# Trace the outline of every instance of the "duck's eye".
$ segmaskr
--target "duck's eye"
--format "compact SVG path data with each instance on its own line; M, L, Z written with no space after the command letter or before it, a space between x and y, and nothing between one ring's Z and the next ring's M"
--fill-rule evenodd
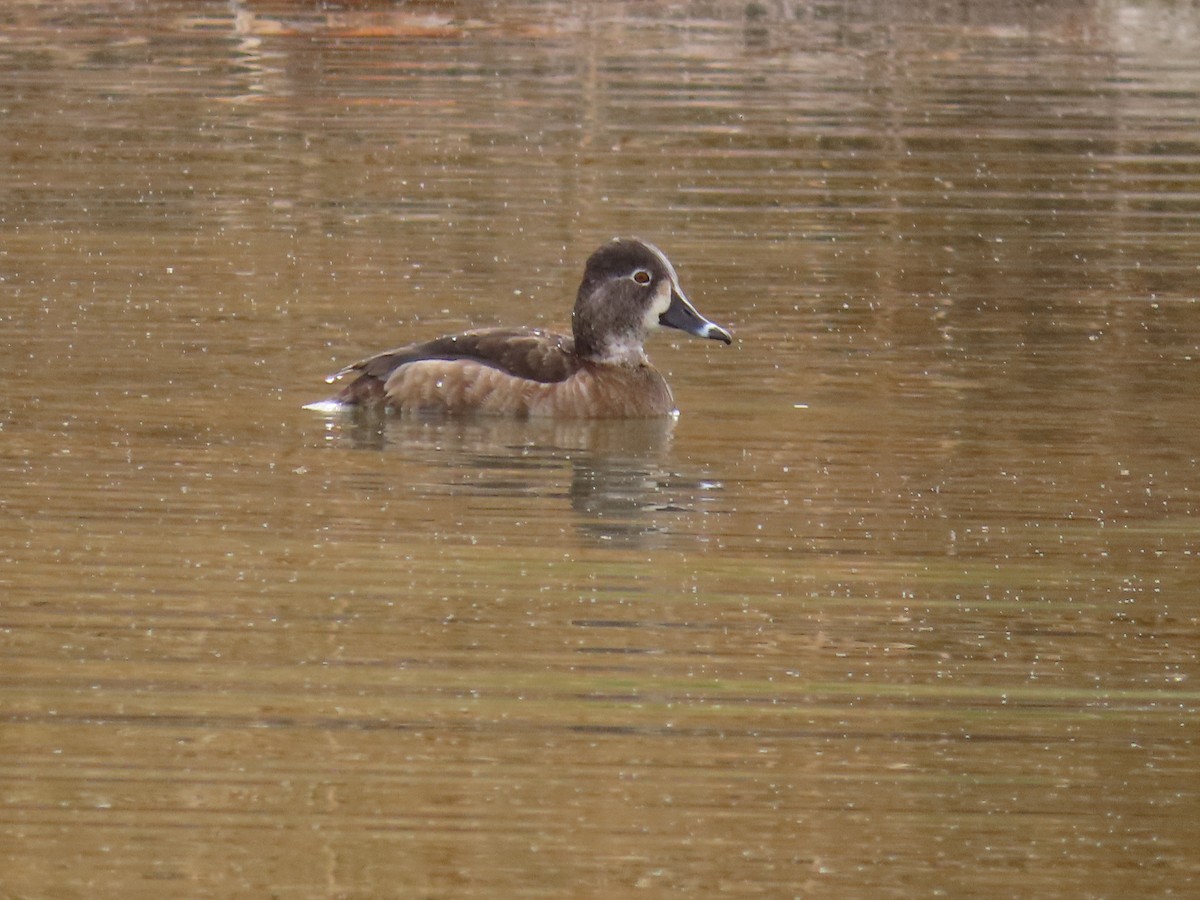
M651 274L645 270L637 270L632 274L632 279L637 283L641 285L647 285L651 280Z

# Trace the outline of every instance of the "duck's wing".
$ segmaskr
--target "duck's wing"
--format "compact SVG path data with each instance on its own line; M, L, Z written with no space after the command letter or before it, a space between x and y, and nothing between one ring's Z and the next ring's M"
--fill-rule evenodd
M354 375L336 397L339 402L352 403L384 399L387 380L400 368L411 363L424 361L471 362L499 370L514 377L544 383L561 382L578 370L580 364L574 352L573 340L566 335L532 330L484 329L444 337L387 351L352 364L329 377L330 382Z

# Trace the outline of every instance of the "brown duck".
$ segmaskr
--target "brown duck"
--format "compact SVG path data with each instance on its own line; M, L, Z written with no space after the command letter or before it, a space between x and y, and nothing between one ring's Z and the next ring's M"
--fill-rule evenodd
M480 413L517 417L543 416L565 418L643 418L667 415L675 411L672 393L664 377L650 363L642 346L650 333L662 325L731 344L731 333L703 317L684 294L672 264L659 249L640 239L616 239L601 246L588 260L572 314L572 336L538 330L495 328L469 331L395 349L350 365L327 380L350 379L332 400L340 406L376 405L399 411L438 411L451 414Z

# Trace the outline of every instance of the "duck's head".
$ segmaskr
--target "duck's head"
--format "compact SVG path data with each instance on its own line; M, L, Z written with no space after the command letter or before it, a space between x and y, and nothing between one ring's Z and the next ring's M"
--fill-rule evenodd
M730 333L701 315L684 294L672 264L658 248L643 240L617 238L601 246L588 260L573 312L573 330L576 352L586 358L609 363L633 363L645 361L643 345L650 332L662 326L674 328L699 336L733 343Z

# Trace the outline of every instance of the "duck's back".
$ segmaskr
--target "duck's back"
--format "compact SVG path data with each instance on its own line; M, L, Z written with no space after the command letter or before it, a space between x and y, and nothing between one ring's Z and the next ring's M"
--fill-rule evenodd
M453 414L474 412L514 416L553 416L579 418L647 417L664 415L675 409L672 395L663 377L651 365L609 366L583 360L575 353L573 341L569 336L538 331L489 329L449 336L388 351L349 366L333 377L354 376L335 398L340 404L381 404L396 410L434 410Z

